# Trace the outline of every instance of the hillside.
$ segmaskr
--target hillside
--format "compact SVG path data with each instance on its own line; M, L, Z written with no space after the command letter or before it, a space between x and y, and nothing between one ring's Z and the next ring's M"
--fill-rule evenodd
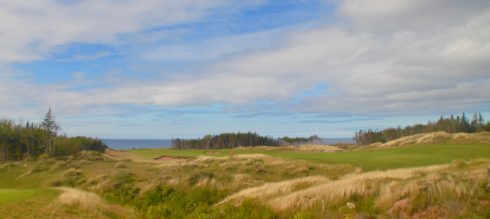
M371 144L367 146L363 146L362 148L377 148L399 146L403 146L421 144L490 144L490 132L466 133L448 133L440 131L438 132L423 134L419 134L405 137L394 140L384 143L377 143Z
M44 157L0 164L0 218L42 218L49 216L58 218L288 218L489 218L490 192L486 187L488 182L487 169L490 164L490 146L483 144L422 144L402 147L375 148L359 151L320 152L313 146L300 149L293 147L268 147L203 150L149 149L122 151L107 150L105 154L94 152L83 152L75 156Z

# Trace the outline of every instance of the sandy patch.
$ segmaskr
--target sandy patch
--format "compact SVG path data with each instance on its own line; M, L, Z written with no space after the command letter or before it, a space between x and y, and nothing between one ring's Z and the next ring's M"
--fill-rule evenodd
M181 161L185 161L191 158L185 157L181 157L165 156L161 156L153 159L154 160L164 162L168 162Z

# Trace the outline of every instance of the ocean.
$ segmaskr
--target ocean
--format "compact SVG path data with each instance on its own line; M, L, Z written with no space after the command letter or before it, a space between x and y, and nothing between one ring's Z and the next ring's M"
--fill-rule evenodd
M113 149L119 149L126 150L124 149L143 148L167 148L171 147L171 140L169 139L102 139L103 142Z
M101 140L111 148L122 150L141 148L171 148L171 139L103 139ZM350 144L354 141L350 138L322 138L323 144L334 144L339 143Z

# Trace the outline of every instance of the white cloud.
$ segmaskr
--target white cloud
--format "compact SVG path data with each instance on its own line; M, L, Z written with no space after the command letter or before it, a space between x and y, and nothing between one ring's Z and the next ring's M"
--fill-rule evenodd
M238 4L223 0L211 0L207 1L191 0L168 0L164 1L156 0L139 1L135 0L116 1L110 0L90 0L68 1L48 0L20 1L8 0L0 3L0 54L0 62L25 61L42 58L47 53L51 52L57 46L75 42L100 43L110 43L115 40L118 34L124 34L148 28L197 20L208 14L210 9L218 7L241 7L247 3Z
M158 46L147 49L136 55L138 59L151 62L168 61L208 61L228 59L230 57L236 56L241 54L250 53L251 51L262 50L273 46L275 37L285 31L284 29L275 29L265 31L248 33L237 35L224 36L219 38L214 38L192 43L186 42L175 44Z
M490 93L486 91L490 84L490 5L485 1L468 2L435 0L431 1L392 1L370 0L363 1L345 0L339 5L338 19L346 21L338 25L320 26L308 29L298 28L285 33L285 37L268 50L256 50L221 60L194 74L183 75L161 80L123 82L114 87L93 89L86 91L73 91L67 86L39 87L45 95L33 98L47 106L55 106L67 113L77 113L91 107L103 110L104 106L121 104L169 106L197 105L221 102L245 106L250 103L265 99L286 103L299 92L321 84L329 85L327 93L305 99L301 105L289 105L288 111L366 114L405 114L444 113L450 111L486 110L490 101ZM134 21L118 24L119 14L83 31L70 31L63 22L64 30L53 39L55 43L44 43L48 45L80 39L99 41L112 37L119 32L130 31L139 27L139 22L150 23L167 19L157 16L147 15L144 9L132 15L128 12ZM219 57L223 54L234 54L236 48L229 48L233 43L215 44L224 47L219 53L207 54L211 57ZM92 39L91 32L114 23L119 25L102 31L101 35ZM173 19L193 19L177 13ZM169 52L164 52L162 58L168 58Z
M332 27L320 27L310 30L299 30L292 33L276 48L266 51L255 52L215 64L207 70L205 76L194 79L175 80L154 90L155 104L194 104L219 101L234 103L245 103L260 99L288 100L298 91L312 87L319 83L330 84L330 93L319 97L312 97L300 106L295 106L295 110L303 111L395 114L440 113L445 112L484 109L490 100L490 94L484 90L490 85L490 59L490 15L489 4L485 2L474 2L465 6L453 1L442 4L437 1L389 2L383 1L344 1L339 12L346 19L353 21L352 25ZM389 28L377 29L374 25L384 25ZM433 22L421 25L432 18ZM441 17L435 12L441 12Z
M437 30L446 28L453 25L462 25L470 18L476 14L479 14L488 9L488 1L484 0L461 1L457 0L413 0L409 1L397 0L390 1L382 0L343 0L340 5L338 13L353 23L355 27L370 31L378 30L390 31L404 29L410 29L419 30L426 29Z

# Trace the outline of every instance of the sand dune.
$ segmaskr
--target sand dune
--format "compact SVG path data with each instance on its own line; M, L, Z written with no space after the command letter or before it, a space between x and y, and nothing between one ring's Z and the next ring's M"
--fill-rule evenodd
M471 134L465 133L448 133L440 131L441 132L437 132L425 134L420 134L409 136L394 140L384 143L376 143L366 146L367 148L374 147L384 147L401 146L419 144L439 144L443 143L448 144L490 144L490 132L486 132L472 133Z

